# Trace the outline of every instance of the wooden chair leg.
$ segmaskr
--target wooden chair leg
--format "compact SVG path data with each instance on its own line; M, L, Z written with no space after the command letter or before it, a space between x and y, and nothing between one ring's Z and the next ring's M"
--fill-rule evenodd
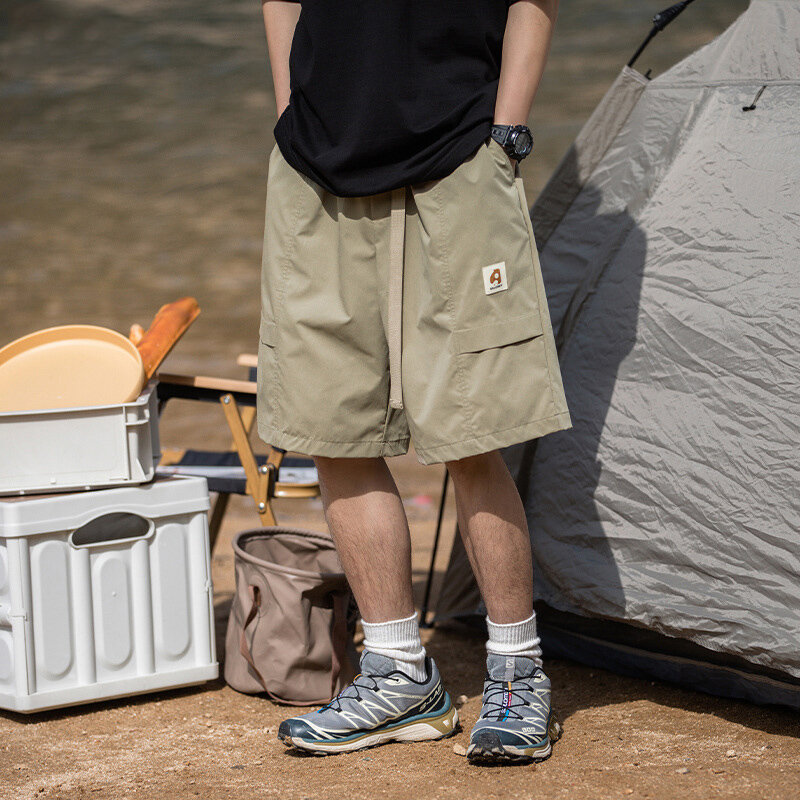
M270 502L269 491L270 483L274 481L278 471L273 461L271 451L268 463L259 468L255 459L250 440L237 404L232 394L223 394L220 399L227 422L232 434L236 449L245 472L247 479L246 492L254 500L262 525L275 525L276 521Z
M256 408L251 406L242 409L240 413L242 417L244 428L249 437L256 418Z
M213 554L215 543L219 533L220 528L230 500L230 494L226 493L219 493L213 507L209 523L210 552Z
M228 507L230 498L230 494L224 493L219 493L212 511L209 526L210 542L212 551L222 523L223 519ZM244 428L249 438L249 436L256 418L256 407L246 407L240 411ZM236 442L232 440L229 449L232 450L236 449Z

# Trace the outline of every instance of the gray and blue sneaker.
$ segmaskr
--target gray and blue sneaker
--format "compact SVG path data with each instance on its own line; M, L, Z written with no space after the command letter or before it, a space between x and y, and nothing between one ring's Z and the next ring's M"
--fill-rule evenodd
M286 720L279 726L278 737L287 745L318 754L327 754L354 751L393 741L418 741L444 738L454 734L458 724L458 714L441 682L438 670L430 657L426 658L427 679L423 682L416 682L403 672L397 669L394 660L365 650L360 661L361 673L329 703L318 710Z
M489 653L487 659L488 674L485 680L481 714L471 733L467 757L472 762L517 762L542 761L551 754L552 743L561 737L562 728L551 709L551 683L541 668L530 658L498 655Z

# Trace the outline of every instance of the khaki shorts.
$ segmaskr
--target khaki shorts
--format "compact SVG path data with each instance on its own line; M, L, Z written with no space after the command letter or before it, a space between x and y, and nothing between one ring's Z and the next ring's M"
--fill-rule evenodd
M419 461L428 464L468 457L571 427L522 177L498 143L489 138L447 177L368 196L340 198L288 165L276 144L269 158L258 373L258 428L261 438L270 445L310 455L349 457L395 456L406 453L411 439Z

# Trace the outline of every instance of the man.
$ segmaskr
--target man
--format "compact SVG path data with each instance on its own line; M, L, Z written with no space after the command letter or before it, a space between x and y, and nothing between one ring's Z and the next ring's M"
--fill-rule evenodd
M498 448L571 427L519 164L533 144L526 122L545 64L557 11L557 0L337 0L264 0L264 16L279 117L269 163L259 357L259 433L267 443L313 456L318 470L326 519L362 616L365 637L359 677L325 708L284 721L278 734L286 744L318 753L346 752L388 741L438 738L452 734L459 718L421 641L412 596L409 528L402 503L383 457L407 453L410 438L421 463L445 463L454 483L459 527L488 612L487 674L481 716L472 732L468 755L475 762L547 758L559 730L550 710L550 683L543 670L533 607L530 545L523 505Z

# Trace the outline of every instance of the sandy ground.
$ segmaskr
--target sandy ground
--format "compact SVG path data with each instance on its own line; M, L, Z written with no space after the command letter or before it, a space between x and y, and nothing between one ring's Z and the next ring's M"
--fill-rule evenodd
M800 718L792 712L723 700L648 681L624 678L569 662L551 660L545 664L554 684L554 701L566 729L551 758L538 766L474 767L454 751L454 745L465 745L479 710L483 670L483 641L471 632L452 627L423 632L452 696L468 698L461 709L463 728L456 737L439 742L389 745L355 754L321 758L293 755L276 738L277 725L293 712L261 698L238 694L219 680L210 684L27 716L0 711L0 786L3 798L222 798L237 797L324 798L664 798L794 798L800 796ZM443 467L421 467L413 455L389 460L405 502L414 538L415 591L419 602L430 552ZM213 557L219 659L233 584L231 535L257 523L246 500L234 498ZM282 523L324 530L320 500L276 502L276 510ZM439 576L444 568L453 530L452 509L446 521Z

